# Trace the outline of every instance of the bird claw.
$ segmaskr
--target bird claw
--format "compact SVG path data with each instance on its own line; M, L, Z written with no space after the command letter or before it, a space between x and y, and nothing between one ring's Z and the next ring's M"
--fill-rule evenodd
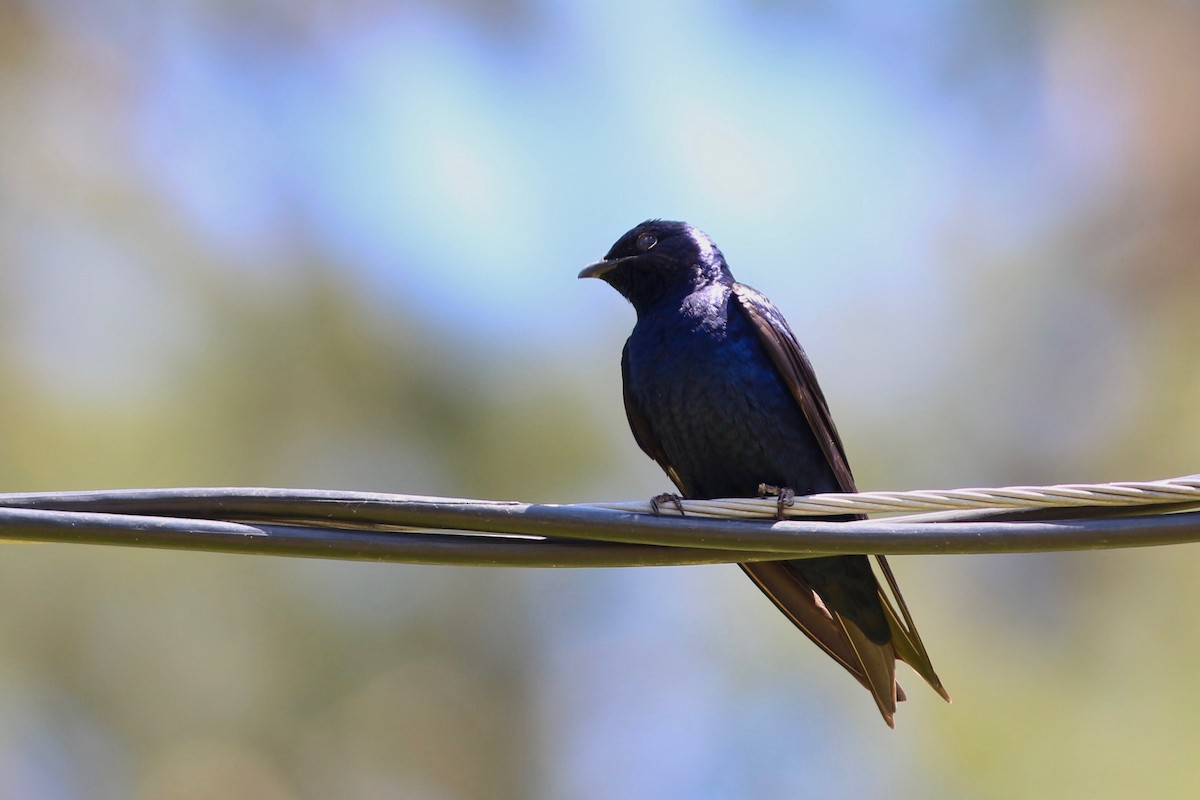
M652 511L655 515L661 515L663 512L660 506L665 503L672 503L680 516L685 516L682 504L682 499L680 495L672 493L663 493L650 499L650 504Z
M785 519L785 508L795 505L795 491L790 488L771 485L763 483L759 485L759 494L764 497L778 497L776 516L776 521L781 521Z

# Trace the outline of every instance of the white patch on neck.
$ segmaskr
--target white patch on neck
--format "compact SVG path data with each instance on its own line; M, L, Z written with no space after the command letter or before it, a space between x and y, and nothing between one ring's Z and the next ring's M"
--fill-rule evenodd
M698 328L714 332L724 331L726 327L729 289L723 285L717 284L703 287L689 295L683 302L681 309L686 317Z
M711 264L714 257L715 249L712 242L706 235L695 229L689 229L689 235L697 246L701 255L702 259L705 264Z

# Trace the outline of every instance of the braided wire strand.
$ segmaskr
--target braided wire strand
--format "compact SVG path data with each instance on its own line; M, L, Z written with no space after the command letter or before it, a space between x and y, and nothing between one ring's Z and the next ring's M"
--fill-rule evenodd
M558 505L360 492L258 488L184 488L0 494L0 540L151 547L264 555L480 566L607 567L728 563L799 558L846 553L918 554L1036 552L1180 544L1200 541L1200 508L1200 474L1170 480L1089 485L823 495L799 498L786 511L791 520L777 521L779 498L681 501L685 514L681 519L671 503L660 503L656 514L650 503ZM899 512L905 515L847 522L812 519L825 514Z
M1187 476L1153 481L1092 484L1065 484L1046 486L1013 486L993 488L967 488L947 490L885 491L850 493L824 493L797 497L783 509L784 518L861 514L903 514L934 511L1047 509L1060 508L1136 506L1200 502L1200 473ZM712 518L774 518L780 511L778 498L730 498L711 500L680 500L684 515ZM588 503L592 507L639 513L655 513L649 502ZM665 515L680 514L672 503L660 504L657 513Z

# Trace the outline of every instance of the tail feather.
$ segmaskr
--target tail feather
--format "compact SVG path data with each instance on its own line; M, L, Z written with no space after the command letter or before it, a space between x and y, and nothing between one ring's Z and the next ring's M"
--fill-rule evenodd
M928 654L916 628L889 564L884 556L880 555L876 559L902 617L897 616L896 610L882 586L879 589L879 596L892 633L892 642L897 658L908 664L942 697L948 702L952 702L951 698L934 669Z
M895 678L895 666L896 654L892 644L880 645L870 640L855 623L839 614L834 614L845 636L853 647L866 678L866 685L873 697L886 723L894 729L894 717L897 701L900 694Z
M788 569L785 562L766 562L739 565L772 601L799 629L870 691L886 723L893 728L896 703L905 699L905 694L895 680L895 662L897 658L909 664L948 702L950 698L934 670L889 567L883 557L879 557L880 566L891 592L891 597L880 585L878 594L891 634L891 641L884 644L873 642L854 622L840 613L831 613L819 596L796 571Z
M854 648L846 638L840 625L835 621L815 592L783 567L782 563L765 562L754 564L741 564L742 569L791 621L810 639L869 689L869 683Z

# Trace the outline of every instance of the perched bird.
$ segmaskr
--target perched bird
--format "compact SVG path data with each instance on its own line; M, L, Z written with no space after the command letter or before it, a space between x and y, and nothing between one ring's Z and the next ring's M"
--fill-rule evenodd
M623 394L628 421L638 445L662 467L683 497L693 499L757 496L763 483L783 493L855 492L851 470L812 367L782 315L768 299L750 287L736 283L721 252L705 233L683 222L649 220L626 232L601 260L586 267L578 277L601 278L632 303L638 318L622 354ZM876 557L895 603L880 585L865 554L743 564L742 569L794 624L870 691L886 722L893 727L896 702L905 698L895 679L895 660L905 661L949 702L884 557Z

